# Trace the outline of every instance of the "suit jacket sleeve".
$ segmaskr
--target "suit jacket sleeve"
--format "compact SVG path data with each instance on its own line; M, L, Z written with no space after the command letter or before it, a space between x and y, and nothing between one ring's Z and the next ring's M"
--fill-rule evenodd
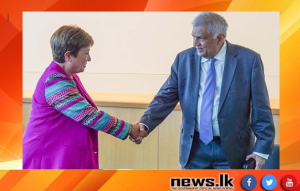
M171 72L168 78L164 84L162 86L157 94L149 105L147 109L143 115L140 120L140 123L143 123L147 125L149 129L149 134L156 127L170 114L177 104L179 100L178 95L178 67L179 57L178 54L171 68Z
M253 151L266 154L271 154L273 147L274 143L275 131L272 113L269 102L269 98L265 81L264 77L264 73L263 66L260 56L258 55L254 60L252 71L251 82L252 109L252 128L257 140Z

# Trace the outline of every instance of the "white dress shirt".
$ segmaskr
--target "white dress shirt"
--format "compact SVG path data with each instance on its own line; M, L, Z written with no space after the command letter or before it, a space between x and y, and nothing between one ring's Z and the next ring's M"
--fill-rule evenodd
M218 109L220 97L223 74L225 62L227 44L225 40L223 45L218 54L214 57L216 60L214 64L215 65L216 77L216 83L214 97L213 111L212 116L213 136L220 136L218 121L217 116L218 118ZM210 59L207 59L203 57L201 59L200 84L200 88L198 96L197 119L196 131L199 131L200 127L200 120L201 107L204 89L205 89L205 82L210 65Z

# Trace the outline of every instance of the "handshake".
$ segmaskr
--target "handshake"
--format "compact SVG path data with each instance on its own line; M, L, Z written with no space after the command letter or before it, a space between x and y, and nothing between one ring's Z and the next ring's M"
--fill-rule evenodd
M137 144L140 144L142 142L143 138L147 136L148 135L146 130L145 126L141 124L135 123L136 124L131 124L132 126L131 130L129 134L129 139L133 142Z

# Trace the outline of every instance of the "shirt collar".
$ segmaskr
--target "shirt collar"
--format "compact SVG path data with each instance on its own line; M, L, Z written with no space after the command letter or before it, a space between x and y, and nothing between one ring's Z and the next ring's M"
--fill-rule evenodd
M226 51L227 47L227 42L225 41L222 47L218 53L214 58L219 61L225 62ZM210 59L207 59L203 57L201 57L201 63L203 63L209 60Z

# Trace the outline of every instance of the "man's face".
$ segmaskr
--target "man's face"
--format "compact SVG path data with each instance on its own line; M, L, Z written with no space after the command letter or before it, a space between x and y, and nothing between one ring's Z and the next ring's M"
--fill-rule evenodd
M221 34L215 39L214 40L213 35L207 32L207 27L205 26L196 26L198 27L193 27L192 35L193 37L193 46L197 49L197 53L198 55L208 59L212 58L217 55L223 44L224 40L224 38L222 41L222 34Z

